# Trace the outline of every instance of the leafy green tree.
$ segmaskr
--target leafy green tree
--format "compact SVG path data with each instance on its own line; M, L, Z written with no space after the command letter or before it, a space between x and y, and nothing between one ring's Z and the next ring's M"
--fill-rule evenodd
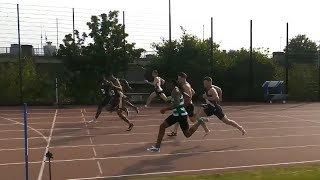
M65 44L60 44L59 51L58 49L57 56L60 57L65 57L80 56L84 54L82 54L82 50L85 46L84 45L85 39L87 36L84 32L81 38L78 30L75 30L74 32L76 40L75 38L74 40L72 34L67 34L63 40L63 43Z
M250 51L243 48L241 50L233 51L229 51L228 54L232 62L232 66L225 71L221 72L220 76L220 80L223 85L224 83L225 89L225 93L230 97L237 100L244 100L248 97L249 77L249 69ZM251 98L257 100L263 97L263 94L261 86L265 81L270 80L274 80L275 71L276 69L275 65L267 55L269 51L262 51L258 48L253 50L253 75L254 85L252 94L250 94Z
M290 67L289 76L289 100L308 101L312 100L310 101L318 100L318 90L319 86L318 81L318 68L312 64L297 64L297 63L292 65L292 67ZM276 79L283 80L285 77L285 71L281 68L277 67L277 72L275 76Z
M317 47L316 43L308 38L306 35L303 35L299 34L290 40L288 47L289 56L289 60L290 64L295 63L314 63L315 59L316 59Z
M34 103L44 103L44 102L48 103L52 102L53 104L55 95L54 84L54 79L49 79L48 74L42 73L38 70L37 65L34 60L33 58L26 58L25 61L22 74L23 82L23 88L24 98L25 102Z
M219 51L219 45L214 42L214 75L211 74L210 51L210 39L203 41L191 34L186 33L186 31L182 28L182 36L177 40L172 41L171 47L168 41L163 40L163 43L153 44L153 46L158 53L158 57L147 66L146 74L150 77L152 69L158 69L161 74L161 76L167 79L174 79L179 71L184 71L189 75L188 80L196 90L198 97L203 93L203 89L202 80L204 76L213 76L214 83L223 88L225 100L232 99L245 100L248 96L248 89L249 71L248 71L250 55L249 51L245 49L237 50L232 50L228 52ZM254 90L252 96L256 99L263 99L263 94L261 86L265 80L273 80L275 70L275 66L271 60L267 56L269 50L258 49L254 50L253 56L254 60L253 66L254 70Z
M180 39L174 40L170 44L168 40L163 39L161 43L153 43L152 46L157 52L157 57L146 68L146 78L149 79L151 78L151 72L153 69L157 69L162 77L166 79L170 83L170 79L176 79L178 71L183 71L188 74L188 81L193 84L196 91L202 91L202 77L210 75L210 40L203 41L197 37L191 34L188 34L185 29L181 27L182 33ZM168 82L166 86L166 92L169 93L171 86ZM214 51L217 51L219 45L214 43Z
M80 34L79 31L75 30L75 39L73 39L73 35L71 34L66 35L63 41L65 43L60 45L60 49L57 54L59 58L63 58L66 69L64 75L65 79L61 79L61 89L63 86L63 92L62 96L66 98L66 94L72 95L75 101L79 103L92 103L96 101L97 97L96 86L100 73L112 71L116 76L122 76L128 68L128 64L137 58L139 58L144 50L135 48L135 43L130 43L126 40L129 35L124 31L124 25L119 23L118 15L119 11L111 11L107 14L102 14L98 16L92 16L90 22L86 23L91 33L84 33ZM71 75L65 78L67 74ZM82 86L86 83L86 87ZM88 39L92 40L89 43Z
M128 67L128 63L139 57L144 50L135 48L135 43L130 43L125 39L129 36L124 30L124 25L119 23L118 16L119 11L110 11L109 14L102 14L99 16L92 16L91 21L87 23L87 25L91 32L89 34L83 33L80 37L80 34L76 29L75 34L75 38L70 34L66 35L63 41L65 43L60 45L60 49L58 52L58 57L66 57L66 61L67 67L71 70L81 70L86 69L108 71L112 71L117 74L117 73L126 71ZM87 44L86 43L87 38L90 38L94 41Z
M24 59L22 71L22 89L24 97L24 102L27 102L28 104L51 103L51 105L54 101L54 93L55 95L53 79L51 83L46 73L40 73L35 62L33 58L27 57L29 58ZM20 91L19 68L19 63L9 63L7 64L0 64L0 99L2 99L1 103L12 104L16 104L20 103Z
M1 101L0 104L5 105L11 104L15 104L19 103L19 94L20 96L19 87L19 67L17 63L12 63L4 64L4 63L0 65L0 97Z
M178 71L185 71L186 73L190 73L195 72L191 69L198 67L206 67L204 70L206 75L209 75L206 73L210 72L210 56L210 40L203 41L197 37L191 34L188 34L181 26L182 34L179 40L173 40L170 45L169 41L164 39L161 43L153 43L152 46L157 52L158 56L157 57L156 63L164 66L162 73L165 73L167 77L171 78L175 78ZM214 43L214 52L218 49L219 45Z

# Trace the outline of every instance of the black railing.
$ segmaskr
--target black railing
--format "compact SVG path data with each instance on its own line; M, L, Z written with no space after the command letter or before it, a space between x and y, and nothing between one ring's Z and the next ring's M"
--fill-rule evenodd
M20 50L16 47L0 47L0 55L14 55L18 56L18 50ZM32 48L32 55L35 56L45 56L45 54L44 49L42 48ZM156 51L145 51L144 53L143 51L140 58L146 58L156 56ZM52 55L52 52L50 52L49 55L46 55L47 56L50 56L51 53ZM21 47L21 53L23 50L22 49Z
M0 55L14 55L18 56L18 54L19 48L17 47L0 47ZM43 49L41 48L32 48L32 55L35 56L44 56L45 54ZM23 50L23 49L22 47L21 50L21 54Z

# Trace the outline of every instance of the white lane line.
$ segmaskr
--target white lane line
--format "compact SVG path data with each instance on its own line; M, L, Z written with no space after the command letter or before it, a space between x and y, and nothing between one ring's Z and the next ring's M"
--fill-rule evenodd
M137 155L121 156L117 156L101 158L96 158L99 159L103 160L114 159L120 159L137 158L152 157L171 156L190 155L198 154L202 154L221 153L235 152L254 151L263 151L267 150L292 149L305 148L309 148L316 147L316 148L320 147L320 144L311 144L313 145L294 146L284 146L276 147L260 148L256 148L238 149L220 150L205 151L201 151L195 152L197 151L190 152L172 153L163 154L159 153L160 154L154 153L147 154L141 155Z
M316 109L312 110L298 110L300 109L295 110L277 109L273 110L270 110L268 115L270 116L273 113L282 113L280 112L289 113L305 113L303 114L307 115L307 113L312 113L314 114L309 114L312 116L320 114L319 110ZM249 112L261 112L259 111L254 111L251 109L247 109L235 110L231 111L227 109L224 110L229 114L234 115L241 115L245 114ZM159 112L155 112L150 114L150 111L149 114L135 114L134 117L140 117L159 116L167 116L170 114L162 114ZM75 112L71 112L67 113L61 113L61 115L65 115L57 118L60 118L67 117L71 118L74 117ZM16 113L18 114L12 113L7 114L1 113L2 117L3 115L10 116L22 116L21 113ZM55 113L51 112L53 113L30 113L30 115L52 115ZM106 113L104 113L102 114L108 117L113 118L119 117L116 115L110 115ZM96 112L89 112L87 111L88 114L93 114ZM65 116L67 115L72 115L70 116ZM298 114L296 115L300 115L300 116L302 115ZM20 117L15 117L18 118ZM33 117L36 118L38 117Z
M304 120L305 119L296 119L301 121L283 120L265 121L239 121L243 124L253 124L258 123L256 124L267 123L278 123L297 122L304 122L300 120ZM137 122L142 122L159 121L163 121L163 119L148 119L144 120L132 120L130 121ZM66 122L56 122L56 124L80 124L84 122L82 121L76 121L70 122L64 121ZM38 125L51 124L51 122L38 122L34 123L27 123L30 125ZM19 124L17 123L13 123L9 124L0 124L0 126L13 126ZM222 124L219 122L215 122L211 123L212 122L206 124ZM235 117L231 118L234 119L246 118L248 117L233 118ZM209 120L214 120L214 118L209 118ZM262 117L271 117L269 116L259 116ZM97 121L98 123L103 122L101 121ZM113 122L117 122L115 121L110 121ZM309 121L310 120L305 120L307 121ZM79 118L81 118L80 116Z
M85 124L87 131L87 135L89 136L90 142L91 145L94 145L91 135L90 137L90 129L89 131L88 127L84 114L82 109L81 111L83 121ZM95 161L97 162L97 165L101 176L103 174L101 166L99 160L97 160L95 159L97 156L97 155L96 151L95 146L92 146L93 154L94 152L94 157Z
M51 140L54 127L56 119L58 113L58 109L56 109L53 120L50 133L48 139L47 145L44 153L41 167L39 172L38 179L38 180L42 180L43 173L46 160L46 154L49 148Z
M72 136L55 136L52 138L58 138L56 139L63 138L72 138L87 137L94 137L94 135L77 135ZM1 141L5 141L20 140L24 140L24 138L3 138L1 139L0 140ZM38 139L42 139L43 137L36 136L34 137L30 137L27 139L31 140Z
M30 106L27 108L31 111L47 111L52 110L50 111L55 111L55 109L53 108L42 108L44 109L38 108L34 108L31 106ZM13 109L0 109L0 112L4 111L5 112L23 112L23 110Z
M220 141L235 140L239 140L258 139L277 138L290 138L305 137L320 136L320 134L310 134L308 135L305 134L301 135L290 135L270 136L250 137L230 138L223 138L209 139L205 139L185 140L178 140L180 141L174 140L166 140L161 143L163 144L176 142L183 143L199 142L208 141ZM154 143L154 141L150 142L139 142L129 143L109 144L102 144L86 145L88 144L83 145L79 145L61 146L52 146L49 148L54 149L73 148L86 147L94 147L115 146L122 146L139 145L150 144ZM0 151L11 151L24 150L24 148L14 148L10 149L0 149ZM28 148L34 150L46 148L44 147L36 147L32 148Z
M282 118L286 118L298 120L308 122L316 123L320 123L320 121L310 120L309 120L302 118L290 116L277 114L272 114L272 116L281 117ZM267 113L252 111L259 114L267 114Z
M100 174L101 176L102 174L102 169L99 161L97 160L96 159L98 167Z
M0 126L8 126L21 125L19 123L15 122L11 123L4 123L0 124ZM28 124L30 124L29 122ZM1 117L0 116L0 118L1 118ZM12 119L11 118L11 120L12 120Z
M45 113L41 113L29 112L28 115L53 115L54 113L55 112ZM21 116L21 113L13 114L15 113L1 113L1 115L10 116Z
M313 148L319 148L320 144L311 144L313 145L293 146L285 146L257 148L237 149L222 150L202 151L185 152L175 153L150 153L141 155L121 156L104 157L98 158L89 158L69 159L53 160L50 162L55 163L68 162L83 161L102 160L119 159L138 158L155 157L170 156L174 156L197 155L207 154L218 153L220 154L225 153L235 152L239 153L240 152L255 151L259 151L280 150L299 149L308 148L306 149ZM11 165L23 164L26 162L20 162L18 163L6 163L0 164L0 166ZM34 162L30 162L33 163L38 163L42 161L36 161Z
M17 162L15 163L4 163L0 164L0 166L4 166L15 165L21 165L26 163L24 162ZM35 164L39 163L39 164L43 161L31 161L27 162L30 164Z
M197 169L193 169L176 171L164 171L148 173L134 174L128 174L113 176L96 177L86 178L68 179L69 180L87 180L98 179L102 179L119 178L144 176L157 175L171 174L182 173L200 172L209 171L228 170L243 169L250 168L265 167L269 167L285 165L294 165L312 163L319 163L320 161L320 160L314 160L310 161L302 161L284 162L268 164L260 164L250 165L238 166L234 166L218 168Z
M231 115L229 113L229 117L233 119L245 119L249 117L251 118L249 119L255 118L259 118L270 117L270 113L259 113L265 115L247 115L243 116ZM59 116L56 118L61 119L70 119L81 118L81 116ZM311 117L320 115L320 113L318 114L300 114L302 113L293 116L295 116L300 117L298 116L305 117ZM167 115L157 114L153 115L145 115L145 117L148 116L155 117L153 116L157 116L164 117L160 119L163 120L165 119ZM98 117L103 118L109 118L118 117L116 116L111 116L107 114L102 114L102 115ZM45 119L49 117L30 117L27 119L32 120ZM12 117L9 119L18 120L23 120L23 117ZM87 115L86 118L90 118L94 117L94 115L90 116L91 115ZM251 111L251 112L260 114L258 113L260 112L253 111ZM140 120L138 120L134 120L137 121L147 121L142 119ZM133 117L137 118L139 116L134 115ZM209 119L216 119L213 117ZM250 112L250 110L247 110L247 112ZM73 121L76 122L80 122L78 121ZM151 120L153 119L149 119L147 120ZM60 122L58 123L62 123L64 122Z
M28 125L28 127L27 125L28 129L30 129L34 131L42 137L40 138L42 138L47 142L48 142L47 137L42 134L39 130L33 128ZM13 122L20 125L24 126L24 123L21 123L17 121L10 119L11 118L0 117L1 118L6 120L9 121ZM20 131L25 131L23 130L17 130ZM5 130L4 132L6 132Z
M260 130L268 130L287 129L291 129L310 128L320 128L320 125L312 125L308 126L297 126L279 127L261 128L249 128L245 130L253 130L251 131ZM145 133L122 133L104 134L107 136L122 136L141 135L150 135L155 133L147 132ZM89 128L92 130L97 129L95 130L104 129L121 128L124 126L114 126L112 127L93 127ZM55 128L55 130L85 130L85 128ZM235 129L216 129L218 130L213 130L216 131L220 132L233 131L239 131ZM153 127L157 127L160 125L148 125L144 126L135 126L135 128ZM22 130L2 130L0 133L3 132L15 132L24 131ZM37 129L40 130L46 131L45 130L49 131L51 129ZM195 133L204 132L202 131L196 131Z
M267 107L269 109L276 109L280 108L287 109L295 109L301 106L307 107L310 108L317 108L316 105L317 107L319 103L292 103L288 102L287 104L275 104L271 105L263 103L255 104L228 104L224 105L224 108L231 108L235 109L244 108L257 108L261 107L263 108ZM47 106L42 108L34 107L31 106L30 109L34 111L43 111L54 110L56 109ZM68 109L63 110L66 111L73 111L71 112L77 111L77 112L84 107L77 106L70 106L70 108ZM4 107L0 109L0 113L2 111L6 112L7 111L21 111L21 110L10 108L9 108ZM158 109L165 106L158 105L156 103L155 105L148 108L149 109ZM87 109L90 110L94 111L96 110L96 106L87 106ZM195 104L196 107L200 106L200 104Z
M71 121L67 122L69 121L64 121L62 122L56 122L56 124L79 124L84 122L81 121L73 121L73 122ZM27 124L34 125L43 125L50 124L53 122L31 122ZM0 124L0 126L4 126L15 125L19 123L12 123L8 124L2 123L4 124ZM44 117L42 118L46 118L48 117ZM80 116L79 118L81 118Z
M201 139L189 140L191 139L183 140L178 140L180 141L174 140L165 140L161 143L163 144L172 143L176 142L183 143L200 142L207 141L218 141L237 140L256 139L276 138L301 137L316 136L320 136L320 134L313 134L311 135L296 135L270 136L253 137L249 137L231 138L225 138L207 139ZM123 143L115 143L97 144L93 146L121 146L134 145L138 145L151 144L155 142L153 141L147 141L145 142L135 142L129 143L131 142ZM80 146L56 146L52 148L63 148L78 147ZM91 146L89 145L82 145L85 146Z
M123 136L142 135L154 135L154 133L151 133L148 132L144 133L117 133L111 134L85 135L66 136L57 136L51 137L55 139L64 138L71 138L84 137L88 137L107 136ZM270 130L289 129L296 129L315 128L319 128L320 126L320 125L318 126L301 126L285 127L267 128L248 128L245 130L250 131L254 131L266 130ZM222 129L218 130L213 130L216 132L230 132L234 131L238 132L238 130L236 129ZM5 139L0 139L0 141L16 140L20 140L24 138L3 138ZM203 133L205 132L203 130L199 130L195 132L196 134ZM31 137L28 139L38 139L43 137ZM167 132L169 132L168 130Z

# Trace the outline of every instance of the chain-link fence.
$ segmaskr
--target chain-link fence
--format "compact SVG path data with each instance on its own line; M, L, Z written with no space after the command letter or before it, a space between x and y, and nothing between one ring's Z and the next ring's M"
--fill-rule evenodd
M74 36L75 29L81 33L91 34L87 24L93 15L99 16L103 13L108 14L111 9L92 9L31 5L25 4L21 5L6 3L0 3L0 82L1 104L5 105L26 102L37 104L54 104L58 95L61 102L66 102L80 104L96 103L100 97L97 86L101 74L94 72L86 72L82 71L68 72L63 59L57 58L56 54L68 33ZM286 67L285 40L285 27L282 21L276 22L284 28L271 28L269 31L280 35L276 37L268 37L262 28L266 23L262 21L253 21L253 39L250 37L249 20L241 19L214 19L210 25L210 17L200 17L203 15L189 14L174 14L173 22L169 21L167 10L156 12L118 11L118 23L125 25L125 32L130 35L126 38L128 43L135 43L135 47L144 49L140 57L132 60L127 71L123 77L127 78L133 85L135 92L149 92L150 88L143 83L145 77L146 65L157 60L154 55L159 55L151 44L164 42L171 37L173 41L178 40L184 32L197 35L200 40L204 41L210 39L220 45L218 52L211 49L212 56L208 56L208 61L217 62L219 58L234 59L239 55L231 50L236 48L233 40L237 39L238 45L250 51L250 45L254 50L252 56L245 54L242 63L226 69L221 66L208 64L206 73L210 75L214 74L217 85L222 86L224 93L224 99L232 101L239 100L261 100L263 96L262 82L269 80L286 80L285 71ZM289 50L288 62L289 74L288 83L289 97L293 100L320 100L319 81L319 53L318 49L314 52ZM262 52L276 67L271 70L257 62L256 52ZM279 48L280 52L274 53L267 48L257 49L261 47L274 47L275 43ZM196 77L200 69L185 69ZM201 82L191 77L191 82L196 83L197 89L201 89ZM94 43L93 38L87 38L84 45ZM56 91L56 78L58 82L58 91ZM297 57L306 61L296 61ZM289 39L295 36L290 34ZM249 71L252 66L252 72ZM249 41L253 40L253 44Z

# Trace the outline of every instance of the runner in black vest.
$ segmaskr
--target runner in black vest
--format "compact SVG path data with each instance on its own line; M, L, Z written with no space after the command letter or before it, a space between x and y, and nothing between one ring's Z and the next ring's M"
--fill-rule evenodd
M95 117L93 120L89 121L90 122L96 122L99 117L101 113L103 108L106 107L106 108L107 109L111 109L106 106L109 106L110 102L114 95L115 95L114 90L112 90L107 82L107 81L104 76L103 79L100 85L100 89L103 96L103 100L101 102L98 106Z
M220 119L220 120L226 124L230 125L238 129L242 132L242 135L245 135L246 132L244 128L236 123L236 122L228 118L224 113L221 107L218 103L218 101L221 101L221 96L220 98L214 85L212 85L212 78L210 77L205 77L204 80L204 87L206 90L205 95L204 93L203 97L206 101L206 104L203 109L201 109L198 111L196 116L199 118L200 117L204 117L204 116L208 117L214 115Z
M106 108L108 111L112 111L116 110L119 117L126 122L129 126L130 127L126 130L128 131L131 131L133 127L133 123L130 122L128 118L123 115L123 111L125 111L123 104L123 100L122 99L124 96L121 84L120 83L119 79L115 78L110 72L107 79L104 79L104 83L109 86L109 91L114 92L114 93L111 97L106 107ZM96 118L91 121L89 122L95 122L96 120Z

